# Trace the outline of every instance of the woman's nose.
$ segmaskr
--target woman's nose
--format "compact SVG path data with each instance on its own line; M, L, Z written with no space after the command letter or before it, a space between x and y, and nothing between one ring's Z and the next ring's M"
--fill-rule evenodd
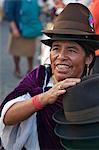
M59 58L66 58L67 54L66 49L64 48L62 48L59 54Z

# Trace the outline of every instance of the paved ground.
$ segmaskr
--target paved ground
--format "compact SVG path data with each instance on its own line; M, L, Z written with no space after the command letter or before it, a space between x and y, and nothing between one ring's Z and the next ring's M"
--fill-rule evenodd
M14 88L19 81L19 80L14 77L13 74L14 67L13 63L12 58L9 54L8 51L9 35L8 23L4 21L0 23L0 101L2 101L7 94ZM25 58L22 58L21 63L21 69L23 74L25 74L27 70L27 63ZM34 67L37 67L35 66L39 65L40 61L37 58L39 54L39 52L36 52L34 63Z

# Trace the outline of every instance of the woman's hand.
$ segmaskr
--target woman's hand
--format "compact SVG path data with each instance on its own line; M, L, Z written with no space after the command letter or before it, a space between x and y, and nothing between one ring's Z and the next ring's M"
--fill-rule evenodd
M67 88L68 88L75 85L81 81L81 79L77 78L68 78L64 80L57 83L50 89L46 92L41 94L40 93L40 98L43 105L50 104L54 103L57 99L59 95L61 95L65 93Z
M18 29L13 29L12 31L12 35L17 38L20 37L20 33L19 33Z
M12 35L16 38L20 37L20 33L17 27L15 22L13 20L10 24L11 29L12 33Z

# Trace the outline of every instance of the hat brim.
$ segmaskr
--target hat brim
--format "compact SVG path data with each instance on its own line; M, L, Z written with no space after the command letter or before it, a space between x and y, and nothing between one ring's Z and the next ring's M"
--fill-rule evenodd
M95 138L93 139L89 139L85 140L87 139L81 140L68 140L62 139L60 140L61 144L65 149L74 150L99 150L99 138Z
M65 112L61 109L59 110L53 114L52 119L53 117L53 119L56 123L65 125L65 124L69 125L68 124L72 125L75 124L73 125L78 124L78 125L81 124L87 124L99 122L99 118L95 118L91 120L78 121L77 123L77 121L73 121L73 122L66 119L64 113Z
M53 42L56 41L66 40L71 41L76 41L81 42L87 44L94 50L95 50L99 49L99 38L98 40L99 36L94 35L96 36L92 36L92 39L90 36L91 39L88 38L87 35L86 35L82 36L84 35L80 36L69 36L71 35L67 36L69 35L65 36L61 37L63 36L58 37L60 36L56 37L52 37L51 39L42 39L41 42L46 45L51 47ZM85 36L86 38L83 37Z
M75 124L77 125L71 124L63 124L59 125L61 124L56 124L56 126L54 130L55 134L59 137L63 139L65 139L72 140L77 139L75 140L80 139L78 140L85 139L99 138L99 123L95 123L91 124L77 124L79 125Z

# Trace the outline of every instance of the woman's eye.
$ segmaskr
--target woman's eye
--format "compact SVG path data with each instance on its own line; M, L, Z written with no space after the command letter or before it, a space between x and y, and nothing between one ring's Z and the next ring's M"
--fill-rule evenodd
M58 48L57 47L53 47L52 50L53 51L58 50Z
M69 49L67 50L73 53L77 53L77 50L75 49Z

